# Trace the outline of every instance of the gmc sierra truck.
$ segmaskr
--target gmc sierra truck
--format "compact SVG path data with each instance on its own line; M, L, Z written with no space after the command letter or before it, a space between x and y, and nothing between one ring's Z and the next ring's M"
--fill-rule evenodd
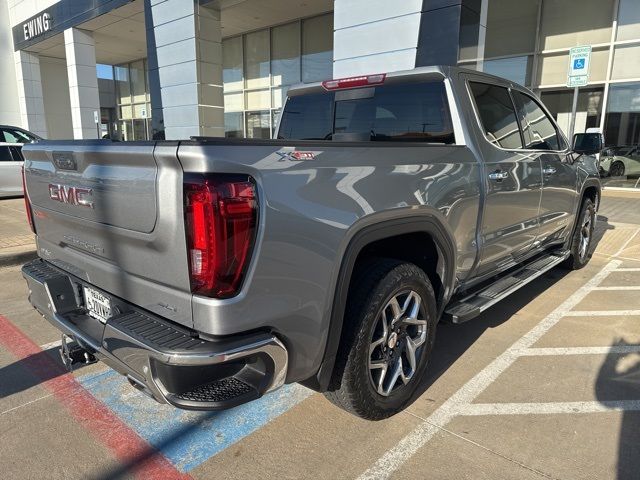
M601 187L595 158L572 148L544 106L528 89L504 79L455 67L426 67L408 71L333 80L291 88L273 140L209 138L156 142L44 141L24 146L25 199L40 258L22 267L32 305L63 333L62 358L66 364L98 358L125 376L132 385L157 400L185 409L214 410L240 405L293 381L324 393L333 403L363 418L381 420L409 405L429 364L438 321L467 322L558 264L577 270L589 261Z

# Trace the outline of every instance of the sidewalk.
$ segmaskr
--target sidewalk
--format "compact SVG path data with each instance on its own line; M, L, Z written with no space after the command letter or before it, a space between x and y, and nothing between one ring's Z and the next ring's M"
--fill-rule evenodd
M0 267L22 263L26 262L31 258L35 257L35 241L34 236L29 227L26 216L23 198L16 199L0 199Z

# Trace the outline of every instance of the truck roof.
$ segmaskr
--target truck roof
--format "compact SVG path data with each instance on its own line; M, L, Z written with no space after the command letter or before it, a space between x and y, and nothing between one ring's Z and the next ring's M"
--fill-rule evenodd
M466 73L485 78L493 83L500 84L507 86L516 85L524 89L525 87L509 80L497 76L471 69L453 66L443 65L419 67L413 69L390 72L372 72L361 77L380 74L385 74L387 79L401 80L402 78L406 78L418 76L425 79L449 78L457 76L460 73ZM287 96L293 96L312 93L323 89L322 82L314 82L312 83L302 83L294 85L287 92Z

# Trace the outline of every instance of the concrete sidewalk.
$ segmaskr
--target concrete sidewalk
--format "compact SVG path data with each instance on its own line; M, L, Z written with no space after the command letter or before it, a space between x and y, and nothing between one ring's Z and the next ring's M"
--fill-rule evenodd
M35 238L29 227L26 216L24 201L22 198L13 198L9 199L0 199L0 266L6 266L26 262L31 258L35 257Z

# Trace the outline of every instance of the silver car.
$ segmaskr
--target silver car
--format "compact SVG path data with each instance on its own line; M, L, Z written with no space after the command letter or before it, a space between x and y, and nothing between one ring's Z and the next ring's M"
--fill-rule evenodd
M23 159L21 151L22 145L26 143L30 143L41 139L37 135L17 127L0 125L0 197L18 196L23 194L21 175L21 170L23 163Z

